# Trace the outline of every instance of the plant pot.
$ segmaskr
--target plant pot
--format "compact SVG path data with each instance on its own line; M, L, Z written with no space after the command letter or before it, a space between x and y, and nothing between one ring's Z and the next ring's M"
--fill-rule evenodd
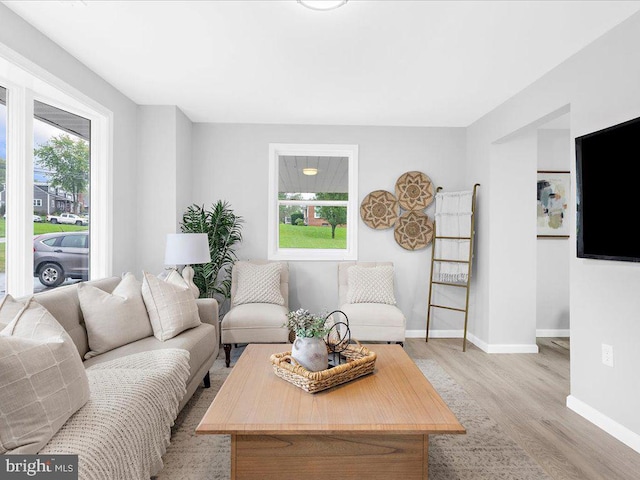
M315 372L324 370L328 368L328 354L326 345L323 339L319 338L306 338L296 337L292 347L291 357L298 363L309 371Z

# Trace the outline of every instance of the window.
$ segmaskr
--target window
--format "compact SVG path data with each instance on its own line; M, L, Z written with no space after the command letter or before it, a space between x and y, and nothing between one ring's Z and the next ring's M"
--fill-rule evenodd
M357 145L270 144L268 258L276 260L357 260L357 167L358 151Z
M69 224L63 221L65 216L70 216L67 212L80 216L89 215L90 195L89 189L91 121L67 111L39 101L34 101L34 134L33 187L34 195L45 195L53 200L54 208L49 208L43 213L47 215L61 215L60 228L64 231L88 230L90 225L72 218L68 219ZM62 238L61 246L80 248L86 248L86 235L66 236ZM39 280L34 281L34 291L41 291L54 286L42 284L42 278L38 275ZM34 236L48 231L46 225L34 223ZM42 206L42 200L34 198L34 206ZM34 275L39 273L39 265L34 265Z
M7 118L6 103L6 89L0 86L0 197L0 275L0 294L4 294L6 290L6 250L6 209L7 205L6 176L7 171L6 166L6 122Z
M44 288L34 272L34 234L42 233L50 225L41 221L46 215L67 211L87 218L91 207L91 236L87 235L88 225L59 225L57 230L70 231L85 230L85 249L90 246L91 254L86 254L92 278L101 278L111 275L112 255L112 158L111 147L112 113L90 98L61 81L45 70L12 54L7 50L0 49L0 89L0 174L5 174L0 206L5 212L0 221L0 237L6 237L0 243L0 294L9 293L15 296L24 296ZM73 169L66 174L74 179L71 184L53 181L66 167L57 168L45 164L38 150L53 138L63 136L71 139L70 148L81 152L78 156L86 160L85 167ZM42 136L42 131L48 129L48 135ZM6 175L3 162L6 158ZM83 278L87 277L85 267Z

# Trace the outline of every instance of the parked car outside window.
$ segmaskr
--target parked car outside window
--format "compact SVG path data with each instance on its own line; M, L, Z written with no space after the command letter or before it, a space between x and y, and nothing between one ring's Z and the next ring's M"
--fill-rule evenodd
M87 280L89 271L89 234L87 230L77 232L59 232L40 235L34 238L34 277L38 277L41 283L47 287L56 287L63 283L66 278Z

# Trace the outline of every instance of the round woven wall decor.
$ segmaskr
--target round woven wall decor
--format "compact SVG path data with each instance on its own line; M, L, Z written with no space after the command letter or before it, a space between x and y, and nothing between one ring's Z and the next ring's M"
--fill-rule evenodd
M375 190L367 195L363 200L360 206L360 214L362 219L366 225L374 229L387 229L392 227L395 223L399 214L399 204L396 198L391 192L384 190Z
M406 250L417 250L426 247L431 241L433 237L433 223L425 213L417 211L409 211L402 214L397 221L394 230L394 236L397 243Z
M406 210L423 210L433 202L434 198L433 184L427 175L418 171L409 171L400 176L396 182L395 189L396 196L401 207Z

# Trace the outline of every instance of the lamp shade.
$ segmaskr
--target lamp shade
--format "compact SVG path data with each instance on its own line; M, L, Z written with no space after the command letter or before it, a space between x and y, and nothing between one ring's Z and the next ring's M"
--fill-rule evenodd
M187 265L207 263L211 261L210 250L209 251L208 237L206 233L181 233L177 234L167 234L165 257L165 265Z

